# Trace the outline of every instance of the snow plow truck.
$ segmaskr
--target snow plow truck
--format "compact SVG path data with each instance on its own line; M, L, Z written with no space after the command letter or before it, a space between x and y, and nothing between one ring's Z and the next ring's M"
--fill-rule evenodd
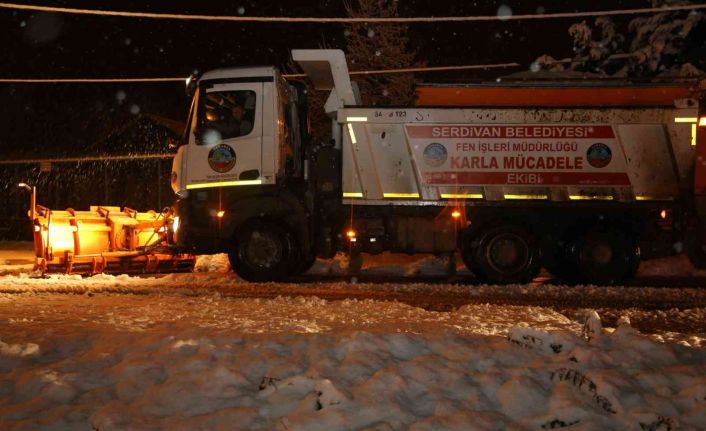
M32 207L38 263L44 270L78 271L75 262L83 261L84 272L190 270L194 254L228 253L232 268L247 281L276 281L307 271L317 257L328 258L341 251L352 254L389 252L459 255L467 267L484 283L522 283L533 279L542 267L566 281L602 284L620 283L634 276L641 260L685 252L696 266L706 266L706 114L702 84L557 83L553 82L420 86L414 107L364 107L350 78L345 58L340 50L293 50L292 54L316 89L330 91L324 110L331 119L331 142L315 143L309 139L308 128L308 113L306 86L294 80L286 81L275 67L228 68L211 71L187 83L192 100L187 126L173 161L171 184L177 200L167 213L145 215L115 208L96 208L85 214L57 213L68 233L61 238L53 235L49 209ZM102 240L84 253L81 236L85 228L100 232Z

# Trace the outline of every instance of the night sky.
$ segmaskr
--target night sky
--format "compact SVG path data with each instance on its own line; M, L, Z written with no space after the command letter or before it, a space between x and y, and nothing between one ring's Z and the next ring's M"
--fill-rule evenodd
M194 70L205 71L216 67L270 64L281 66L287 65L290 48L319 48L323 43L332 48L346 48L342 24L245 23L160 20L22 12L2 9L0 13L0 33L5 46L0 76L11 78L146 77L187 76ZM183 121L188 108L182 83L150 84L1 84L0 101L3 132L0 136L0 150L5 158L76 153L138 114L154 114ZM571 39L566 30L577 19L554 19L541 21L416 24L410 26L410 43L429 66L515 62L528 66L539 55L548 54L560 59L571 55ZM320 0L277 2L236 1L227 6L214 2L65 1L33 3L80 8L181 13L262 16L346 16L342 1ZM501 5L509 6L515 14L631 8L652 6L649 0L597 0L592 2L540 1L504 2L490 1L399 1L400 16L495 15ZM495 75L513 71L464 72L462 77L490 79ZM421 76L428 82L460 77L458 73L452 76L441 74ZM618 16L617 21L629 19Z

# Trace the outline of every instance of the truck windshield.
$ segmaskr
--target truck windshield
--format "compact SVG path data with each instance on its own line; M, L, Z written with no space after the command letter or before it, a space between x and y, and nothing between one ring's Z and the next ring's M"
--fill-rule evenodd
M216 141L246 136L252 132L256 106L256 95L254 91L248 90L239 90L235 91L222 91L206 93L202 98L203 104L201 111L202 115L199 121L202 138L201 143L208 144Z

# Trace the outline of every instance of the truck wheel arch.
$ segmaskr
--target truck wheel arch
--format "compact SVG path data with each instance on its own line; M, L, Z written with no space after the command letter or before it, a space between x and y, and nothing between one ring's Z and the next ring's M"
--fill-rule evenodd
M251 223L272 223L279 226L287 231L294 237L301 248L308 253L311 247L310 234L307 221L307 214L302 204L292 197L272 194L274 195L257 196L240 199L235 202L230 212L230 217L222 235L224 249L230 247L237 238L239 232Z

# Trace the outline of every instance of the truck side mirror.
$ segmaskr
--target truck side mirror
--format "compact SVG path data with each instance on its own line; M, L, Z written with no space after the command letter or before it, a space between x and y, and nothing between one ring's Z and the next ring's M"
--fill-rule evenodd
M168 137L167 140L168 147L170 150L174 150L181 146L182 142L181 140L173 138L174 137Z

